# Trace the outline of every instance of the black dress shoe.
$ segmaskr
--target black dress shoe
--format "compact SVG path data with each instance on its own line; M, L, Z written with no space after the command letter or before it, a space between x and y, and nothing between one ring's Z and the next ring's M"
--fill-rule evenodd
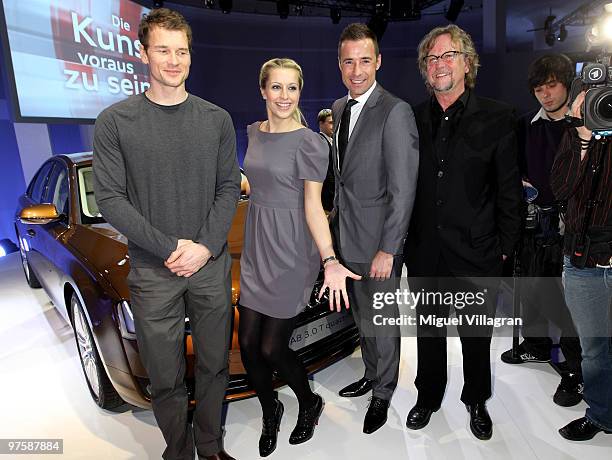
M568 374L563 374L561 381L553 397L553 401L558 405L565 407L570 407L578 404L583 398L583 390L584 386L582 376L577 374L570 373Z
M300 409L298 415L298 419L295 427L290 436L289 441L290 444L299 444L307 441L312 438L314 431L324 407L324 402L322 397L315 393L315 401L312 406L304 410Z
M414 430L418 430L424 428L429 422L431 416L433 412L437 411L437 409L432 409L417 405L415 405L409 412L407 417L406 424L407 428Z
M364 419L363 430L364 433L369 434L373 433L385 424L387 420L387 414L390 401L373 396L372 398Z
M280 424L284 409L283 404L278 400L276 400L276 406L274 413L271 417L264 417L262 421L262 432L259 441L259 453L261 457L265 457L271 454L275 450L277 443L277 438L280 428Z
M470 428L475 437L481 440L489 440L492 436L492 422L486 407L486 403L482 402L471 405L465 405L470 415Z
M211 456L204 456L204 460L236 460L236 459L228 454L223 450L222 450L217 453Z
M369 392L372 388L372 381L364 377L359 380L350 384L339 391L339 396L344 397L358 397L364 395Z
M607 434L612 434L612 431L604 430L595 425L585 417L583 417L569 423L569 424L559 430L560 435L566 439L573 441L584 441L592 439L595 435L601 431Z

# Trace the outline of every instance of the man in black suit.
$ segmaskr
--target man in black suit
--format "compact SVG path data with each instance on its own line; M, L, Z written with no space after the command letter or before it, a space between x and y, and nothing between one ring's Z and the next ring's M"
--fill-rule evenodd
M485 305L461 308L458 303L453 304L457 317L483 313L494 315L497 281L485 280L487 291L483 289L481 277L476 284L466 277L501 276L503 262L514 250L521 224L520 211L522 192L517 163L517 147L514 115L511 108L499 102L477 96L473 91L479 60L470 36L456 25L433 29L419 44L419 68L432 97L415 109L420 142L420 155L417 192L404 255L412 291L487 292ZM418 366L415 384L418 391L418 401L408 414L406 426L416 430L426 426L431 416L441 405L447 381L446 346L446 328L423 324L422 318L434 314L438 317L448 317L450 305L441 302L436 305L421 303L417 306L417 328ZM492 434L492 423L486 408L486 401L491 395L490 347L492 328L488 326L477 328L467 326L465 321L458 329L462 344L464 385L461 397L470 414L470 428L478 439L489 439Z
M327 211L331 212L333 208L333 202L335 190L334 167L333 169L332 149L333 139L332 139L334 128L332 109L321 109L318 114L319 135L328 142L329 150L329 160L328 171L323 186L321 197L323 208Z

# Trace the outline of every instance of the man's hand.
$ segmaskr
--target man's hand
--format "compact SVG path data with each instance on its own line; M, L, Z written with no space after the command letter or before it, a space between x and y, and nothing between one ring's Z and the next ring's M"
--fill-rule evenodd
M208 261L212 255L206 246L189 240L179 239L176 250L171 253L169 257L164 263L170 271L178 276L190 277L204 266Z
M577 96L572 104L570 111L573 117L583 119L583 108L586 93L582 90ZM587 140L591 139L592 135L592 131L583 126L576 128L578 134L581 139Z
M390 278L393 266L393 255L380 250L375 254L375 255L372 261L371 266L369 277L377 281L382 281Z

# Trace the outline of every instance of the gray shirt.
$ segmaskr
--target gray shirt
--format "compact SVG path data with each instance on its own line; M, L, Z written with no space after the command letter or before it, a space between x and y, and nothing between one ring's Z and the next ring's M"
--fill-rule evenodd
M107 221L127 237L131 267L163 267L163 262L177 247L178 239L189 239L205 245L217 257L225 246L240 191L240 174L237 162L235 133L230 116L226 111L190 93L184 102L171 106L158 105L147 99L144 94L138 94L111 106L102 112L96 120L93 148L94 191L99 209Z

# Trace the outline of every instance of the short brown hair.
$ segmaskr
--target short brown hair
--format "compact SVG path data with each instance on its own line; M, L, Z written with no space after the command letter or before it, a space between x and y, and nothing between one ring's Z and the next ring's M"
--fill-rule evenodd
M362 23L352 23L345 27L340 36L338 46L338 56L340 59L340 50L341 46L344 41L356 41L366 39L371 39L374 45L375 54L376 56L380 55L378 41L376 35L366 24Z
M451 40L454 44L459 46L459 51L463 52L469 66L469 69L465 76L465 86L472 89L475 85L477 72L480 65L478 56L472 39L470 35L462 29L454 24L447 25L449 26L433 28L421 41L418 46L418 66L427 86L429 87L427 80L427 66L425 58L433 46L436 39L440 36L446 34L450 35Z
M168 30L177 30L185 32L187 39L190 52L192 48L192 31L190 26L182 14L176 11L165 8L158 8L152 10L140 20L138 34L139 40L145 51L148 47L148 41L150 32L153 27L159 27Z
M326 108L321 110L320 110L317 117L318 123L320 123L325 122L327 118L333 116L332 114L332 110L328 108Z

